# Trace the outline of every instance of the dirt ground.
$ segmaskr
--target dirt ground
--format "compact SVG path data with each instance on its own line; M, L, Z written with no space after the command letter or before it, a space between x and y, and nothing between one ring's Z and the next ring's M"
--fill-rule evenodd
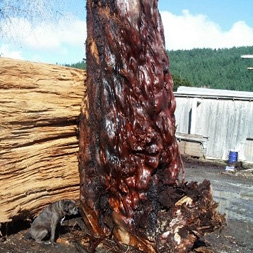
M194 159L184 159L184 162L186 170L186 177L187 181L196 181L200 182L204 179L210 180L213 190L213 199L219 203L219 209L220 213L225 213L227 218L227 226L220 232L218 231L207 236L204 238L208 241L213 252L218 253L253 253L253 169L252 171L253 165L244 165L240 163L236 164L236 168L235 172L226 172L225 168L227 164L223 162L209 161L202 161Z
M226 164L224 163L202 161L197 159L184 159L186 174L186 181L196 181L200 182L204 179L210 180L214 191L214 198L220 205L220 212L227 214L227 226L221 231L216 232L206 236L204 241L199 243L192 252L219 253L248 253L253 252L253 187L253 172L249 167L245 168L240 163L237 167L237 172L226 172L225 169ZM57 242L57 247L53 247L52 245L38 244L31 240L23 239L30 225L30 221L17 221L12 224L3 224L1 228L2 235L0 238L0 252L5 253L75 253L96 252L101 253L126 252L130 253L138 252L133 249L117 244L110 239L102 241L97 241L90 238L80 216L64 221L64 225L60 227ZM94 249L98 245L96 250L92 249L87 241L91 240Z

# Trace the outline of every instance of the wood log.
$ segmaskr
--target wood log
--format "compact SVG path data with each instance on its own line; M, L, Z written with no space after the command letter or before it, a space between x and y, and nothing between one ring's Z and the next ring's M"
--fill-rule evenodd
M95 1L87 0L87 25L88 29L87 46L87 71L88 115L83 111L83 121L80 126L80 155L81 187L81 203L85 217L93 234L100 237L112 233L121 241L149 252L153 252L156 212L156 203L149 200L150 196L154 195L158 184L175 185L178 181L180 162L177 142L175 136L175 120L174 116L175 100L172 89L173 82L169 70L168 58L164 46L163 28L157 6L157 1ZM146 228L144 233L140 232L138 221L143 214L147 215ZM145 233L151 234L152 240L148 241L147 234L144 237ZM137 233L132 232L136 229Z
M169 61L166 53L161 18L159 13L157 0L137 0L97 1L87 0L87 27L88 31L86 52L87 66L87 91L88 97L87 110L82 109L80 121L80 156L79 161L81 181L81 205L85 222L95 240L91 241L91 250L95 251L95 242L110 237L114 238L116 242L131 246L142 252L189 252L197 240L206 233L222 226L225 217L218 215L216 209L217 205L213 203L210 182L184 184L180 177L180 167L181 163L175 133L175 99L172 91L173 81L169 71Z
M80 106L86 90L84 83L86 76L85 71L61 66L0 58L0 183L0 222L8 222L16 218L31 216L35 214L48 204L63 198L69 198L77 200L79 196L79 177L77 156L78 148L77 128Z

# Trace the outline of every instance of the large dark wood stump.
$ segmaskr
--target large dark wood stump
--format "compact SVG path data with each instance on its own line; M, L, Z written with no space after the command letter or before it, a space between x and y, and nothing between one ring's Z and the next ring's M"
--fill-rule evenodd
M156 0L141 1L135 0L95 1L87 0L87 83L88 99L84 98L84 107L89 109L81 112L80 133L80 154L79 161L81 181L81 202L84 219L92 235L101 239L111 235L118 241L135 247L144 252L187 252L193 245L196 240L207 231L220 226L222 218L215 211L216 206L212 199L209 182L186 184L179 180L180 164L180 157L175 136L175 120L174 116L175 100L172 90L173 83L169 70L169 61L165 50L163 28ZM218 215L220 219L212 219Z

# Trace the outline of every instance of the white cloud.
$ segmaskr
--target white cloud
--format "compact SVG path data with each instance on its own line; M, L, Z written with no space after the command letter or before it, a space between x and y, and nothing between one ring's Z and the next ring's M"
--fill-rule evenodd
M170 50L184 49L201 48L229 48L235 46L253 46L253 28L249 27L245 22L241 21L236 22L229 31L222 31L219 25L213 22L203 15L192 15L188 10L184 10L181 15L177 16L169 12L161 12L164 28L165 37L166 41L166 48Z
M6 24L1 24L2 34L4 34L4 38L5 42L13 43L20 46L28 47L32 50L49 50L53 51L58 49L65 44L72 45L81 45L85 42L86 30L86 22L81 20L75 19L74 17L70 18L64 17L55 23L47 21L39 23L36 23L36 25L32 25L28 19L22 18L13 18Z
M1 45L0 48L0 56L5 57L13 58L18 59L22 59L23 57L22 58L22 53L20 51L9 49L11 48L7 45Z
M83 58L85 49L84 45L86 37L86 21L78 19L77 17L65 15L54 21L49 19L31 24L31 20L24 18L10 18L6 24L4 20L0 20L0 26L2 35L0 45L0 55L15 58L23 58L27 60L32 60L55 63L56 62L75 62ZM166 44L166 48L170 50L200 48L229 48L235 46L252 46L253 42L253 28L248 26L244 21L239 21L233 24L230 29L226 31L222 30L220 26L203 15L193 15L188 10L184 10L181 15L176 15L166 11L160 13L163 21Z

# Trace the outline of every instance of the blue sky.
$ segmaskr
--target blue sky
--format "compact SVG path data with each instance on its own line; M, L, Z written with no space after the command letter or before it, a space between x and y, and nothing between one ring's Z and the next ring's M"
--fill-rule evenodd
M163 20L166 43L166 48L170 50L200 48L229 48L235 46L253 46L253 0L159 0L159 9ZM0 31L2 35L0 42L0 54L5 57L17 58L32 61L63 64L66 63L75 63L82 60L85 55L86 23L85 16L85 0L51 0L52 3L61 2L60 14L56 19L52 16L45 18L43 17L36 22L33 22L25 17L15 16L11 16L11 24L6 25L4 20L0 20ZM42 0L33 0L36 1L44 1Z
M197 15L201 14L206 16L209 20L216 23L220 25L222 29L226 30L230 29L232 25L236 22L240 20L244 20L249 26L253 27L253 1L249 0L239 0L241 1L235 0L159 0L159 11L167 11L171 12L176 15L181 15L183 9L188 9L192 15Z

